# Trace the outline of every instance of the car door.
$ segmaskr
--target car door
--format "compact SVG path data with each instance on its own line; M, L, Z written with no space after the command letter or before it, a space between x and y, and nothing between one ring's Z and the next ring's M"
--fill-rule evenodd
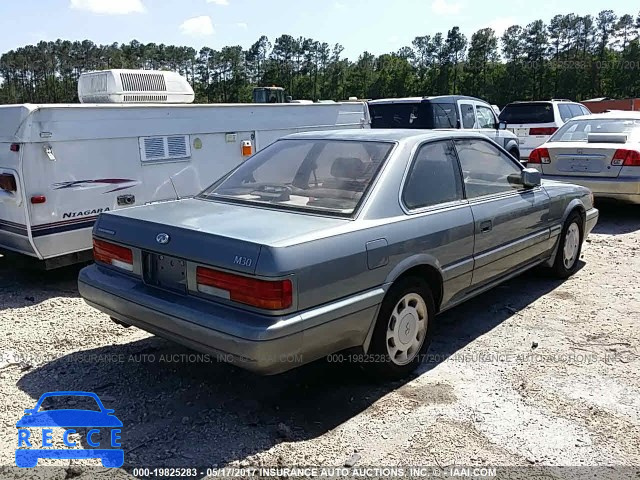
M503 147L504 141L500 137L500 135L503 131L498 130L498 121L492 108L487 104L477 102L475 103L476 115L476 131L485 135Z
M457 297L461 297L470 286L473 268L474 221L468 203L464 198L462 180L453 142L448 140L423 143L417 149L406 176L401 194L403 208L409 217L406 223L410 227L406 237L410 239L402 248L415 254L433 256L442 269L444 283L442 305L455 301Z
M480 139L457 139L455 144L464 179L465 194L470 204L475 226L474 267L472 286L478 288L534 262L545 255L550 248L550 234L548 218L550 200L542 187L526 188L514 182L513 178L519 178L522 168L516 161L488 140ZM511 174L513 181L508 181Z
M461 122L460 123L462 129L476 129L476 120L475 107L473 101L460 101L459 104Z

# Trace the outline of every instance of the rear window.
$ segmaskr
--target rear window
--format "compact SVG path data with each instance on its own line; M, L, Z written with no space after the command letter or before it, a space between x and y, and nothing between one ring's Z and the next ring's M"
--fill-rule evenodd
M370 104L371 128L398 128L421 129L450 128L457 128L456 104L452 103L418 102L412 103L406 103Z
M589 134L627 134L627 141L640 141L640 120L634 119L592 119L584 120L576 119L567 123L562 127L550 138L549 142L587 142Z
M355 141L321 140L306 140L280 140L262 150L200 194L199 198L212 200L217 199L277 208L307 211L350 217L357 209L381 167L393 148L394 143Z
M504 121L508 124L531 124L550 123L554 122L554 116L553 105L550 103L518 103L516 104L510 104L505 107L499 116L500 121Z

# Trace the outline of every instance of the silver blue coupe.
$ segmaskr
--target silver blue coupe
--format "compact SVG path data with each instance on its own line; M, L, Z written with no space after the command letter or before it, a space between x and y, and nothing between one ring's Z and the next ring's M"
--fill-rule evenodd
M527 169L487 137L477 133L381 129L299 133L282 138L229 172L195 198L125 209L101 214L94 228L94 264L81 270L78 289L87 302L122 324L132 325L259 373L274 374L346 349L362 350L363 365L382 378L399 378L414 370L428 347L434 316L534 266L545 265L561 279L577 271L582 243L599 219L590 190L578 185L542 180L537 170Z

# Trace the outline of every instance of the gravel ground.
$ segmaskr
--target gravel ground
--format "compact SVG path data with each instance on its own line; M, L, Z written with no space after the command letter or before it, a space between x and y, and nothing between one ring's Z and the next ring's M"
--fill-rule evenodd
M439 317L431 353L415 376L406 381L374 386L359 376L357 370L322 361L276 377L259 377L223 364L188 358L193 352L134 328L124 329L83 303L76 290L77 267L42 274L17 271L8 260L0 257L0 383L1 477L109 478L130 476L136 466L204 467L213 466L367 465L496 466L637 466L623 474L634 477L640 468L640 207L601 204L601 220L584 247L580 272L563 283L531 271ZM99 461L57 461L66 468L13 469L17 422L25 408L31 408L44 391L80 390L96 392L123 422L124 468L120 472L86 467ZM596 476L603 477L612 469L604 469ZM618 470L609 478L621 478Z

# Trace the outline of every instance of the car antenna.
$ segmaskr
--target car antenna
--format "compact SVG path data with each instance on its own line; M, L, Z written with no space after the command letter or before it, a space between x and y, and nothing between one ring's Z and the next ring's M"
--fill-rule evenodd
M181 197L180 197L173 181L171 176L170 175L169 179L174 190L176 196L176 200L181 200Z

